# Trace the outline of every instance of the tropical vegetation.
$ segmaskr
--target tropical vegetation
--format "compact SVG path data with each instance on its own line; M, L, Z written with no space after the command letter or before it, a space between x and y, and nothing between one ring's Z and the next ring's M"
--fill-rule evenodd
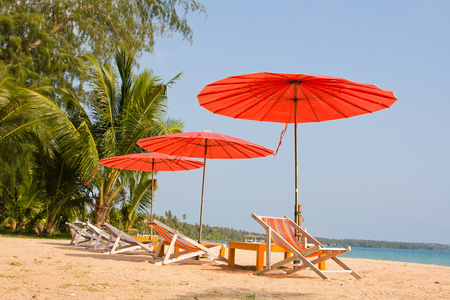
M145 213L151 204L151 188L154 183L147 173L127 171L101 167L99 159L143 151L135 144L140 138L182 131L183 121L170 119L167 115L167 89L179 79L181 74L166 82L148 69L139 72L137 60L143 52L153 52L156 36L170 36L175 33L192 42L192 31L187 22L187 14L191 12L205 13L204 7L194 0L130 1L69 1L65 0L25 1L0 0L0 156L0 224L14 231L33 231L42 236L49 236L66 229L64 223L70 220L91 218L94 224L114 219L126 230L130 230L141 212Z
M169 37L176 32L191 43L193 39L193 32L187 21L187 14L195 12L205 14L205 8L194 0L162 0L158 1L148 0L139 1L87 0L0 0L0 61L16 79L27 86L45 81L54 86L78 87L78 91L82 92L82 83L86 79L81 60L82 53L91 53L102 62L113 57L112 49L118 45L125 45L130 52L139 55L144 52L150 53L154 50L156 37Z

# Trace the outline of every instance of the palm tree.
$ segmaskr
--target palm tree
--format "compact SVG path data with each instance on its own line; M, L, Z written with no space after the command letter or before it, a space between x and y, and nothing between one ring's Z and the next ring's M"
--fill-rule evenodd
M61 217L73 211L82 212L85 206L89 204L89 191L82 181L79 175L79 169L68 166L68 165L61 152L58 144L54 140L50 141L45 139L45 132L36 137L34 143L35 149L32 153L31 167L32 181L39 191L38 196L42 205L41 215L44 224L41 235L48 236L52 235L55 228L60 222Z
M29 230L34 228L37 223L44 222L43 235L51 235L60 218L62 211L68 206L75 209L85 204L88 193L86 189L80 182L79 169L69 168L63 156L59 145L63 135L54 135L58 138L52 137L49 133L56 133L48 125L64 129L70 128L70 120L63 118L64 114L56 105L57 104L45 96L50 90L45 88L35 89L21 89L13 85L11 80L3 80L5 74L0 74L0 154L7 159L1 161L4 167L7 161L11 161L10 173L2 174L1 183L3 194L0 200L7 222L17 225L18 231L24 227ZM13 181L7 178L13 172L17 175L22 179ZM62 122L63 126L59 126Z
M47 135L51 137L48 142L56 145L64 165L78 175L93 193L93 220L96 224L106 221L109 212L115 204L116 199L124 188L122 182L126 182L127 173L120 170L100 167L98 163L101 158L143 151L135 144L140 138L181 131L183 125L180 120L173 120L165 118L167 106L167 88L181 75L179 74L166 84L146 69L140 74L134 75L132 70L135 65L134 57L122 49L116 51L115 60L117 71L109 64L101 64L91 55L86 56L86 67L92 89L87 93L88 97L80 98L68 89L61 89L63 97L56 97L45 88L29 89L18 89L16 106L8 105L13 107L0 116L0 155L10 155L16 148L22 148L30 143L30 136L41 133L44 127ZM5 93L0 88L0 101ZM89 110L84 108L83 103L87 103ZM146 180L144 175L138 180Z
M135 64L134 58L125 49L116 51L115 60L118 76L110 64L101 65L91 54L87 56L89 64L87 70L92 89L89 94L89 103L93 114L92 121L87 127L91 135L86 138L95 142L96 146L96 157L89 157L85 170L92 172L84 174L97 191L94 201L93 220L95 224L106 220L109 212L114 205L114 200L124 188L123 184L130 173L115 169L108 168L92 169L93 165L101 158L129 154L143 151L135 142L144 137L177 132L181 132L183 125L180 120L165 119L167 104L167 89L181 74L167 83L163 83L146 68L140 75L133 75L132 69ZM151 188L147 176L139 176L136 186ZM143 197L138 195L133 206L136 208ZM73 149L72 158L78 153L77 149ZM75 99L73 94L67 93L70 98ZM70 102L81 103L80 99ZM134 196L140 193L133 193Z

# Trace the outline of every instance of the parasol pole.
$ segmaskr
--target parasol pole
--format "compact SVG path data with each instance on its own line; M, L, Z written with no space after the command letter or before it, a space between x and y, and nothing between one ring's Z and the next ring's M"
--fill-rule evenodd
M154 158L152 158L152 179L151 202L151 221L152 223L154 219L153 215L154 197ZM150 226L150 241L152 241L153 237L153 228L154 227Z
M298 102L297 95L297 88L299 83L297 80L294 84L294 135L295 165L295 207L294 209L295 213L295 217L294 219L298 226L301 226L301 220L298 209L299 208L298 201L298 133L297 128L298 130L297 113ZM300 239L299 232L295 230L295 234L298 239ZM294 264L300 264L300 259L299 261L298 259L294 261Z
M296 223L300 226L301 226L299 213L298 208L299 197L298 184L298 134L297 113L297 101L295 98L294 102L295 112L295 123L294 132L295 136L294 141L295 145L294 149L295 153L295 217Z
M294 135L295 135L294 139L295 147L294 145L295 157L295 206L294 210L295 214L294 219L299 226L301 226L301 217L300 215L298 201L299 203L298 197L299 199L298 192L299 194L298 187L298 130L297 111L298 107L297 88L299 83L302 83L297 81L294 84Z
M206 166L207 150L207 140L209 139L205 139L205 147L204 158L203 173L202 190L201 201L200 220L199 235L198 242L201 243L202 229L203 208L204 200L205 179Z

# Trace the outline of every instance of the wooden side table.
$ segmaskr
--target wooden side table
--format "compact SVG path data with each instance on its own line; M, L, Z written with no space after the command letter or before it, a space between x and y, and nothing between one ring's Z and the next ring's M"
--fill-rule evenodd
M235 250L238 249L256 251L256 271L260 270L264 268L264 254L266 250L266 243L256 243L234 242L229 242L228 247L229 248L228 253L228 266L235 266ZM284 252L284 257L287 258L291 256L291 253L278 245L272 244L271 247L271 251L276 252Z

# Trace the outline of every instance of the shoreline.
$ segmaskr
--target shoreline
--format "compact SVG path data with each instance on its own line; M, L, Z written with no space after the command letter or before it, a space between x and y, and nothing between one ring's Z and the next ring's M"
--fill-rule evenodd
M2 249L0 256L0 299L96 299L100 297L108 299L143 299L153 297L157 299L330 299L359 299L363 298L380 299L423 299L427 298L440 299L448 299L450 292L450 267L425 264L342 257L353 269L363 276L364 280L358 280L347 274L330 274L330 280L323 280L311 271L307 270L288 275L270 275L254 276L255 252L242 250L236 252L236 267L231 267L221 262L212 262L208 259L194 260L162 266L157 266L148 262L149 256L143 253L107 255L82 248L69 246L69 240L56 240L9 237L0 236L0 244ZM329 262L326 267L332 269L335 263Z

